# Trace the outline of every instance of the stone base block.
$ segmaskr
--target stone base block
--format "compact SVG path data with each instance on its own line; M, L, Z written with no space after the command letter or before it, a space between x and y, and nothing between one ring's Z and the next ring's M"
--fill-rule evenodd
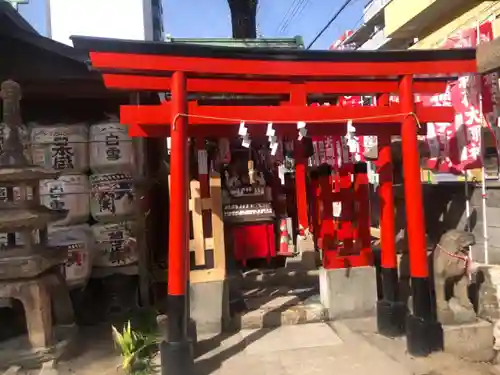
M213 335L221 333L228 324L230 319L229 308L229 294L227 282L224 280L219 281L214 281L191 284L190 289L190 311L191 317L195 322L198 336Z
M332 269L328 270L324 269L320 269L320 290L321 302L328 310L328 315L329 319L347 318L360 318L375 315L376 311L377 296L376 277L376 271L374 267L358 267L347 269Z
M297 236L297 249L298 255L291 257L287 257L286 262L286 268L290 270L312 270L316 269L319 262L319 252L315 251L314 244L313 240L308 238L304 240L301 236Z
M492 324L483 320L478 320L477 322L460 325L443 325L444 341L444 351L458 356L468 360L480 362L488 362L493 360L495 356L493 348L494 343L493 336L493 328Z
M231 327L233 330L271 328L282 326L321 322L327 320L327 312L325 307L319 303L317 296L304 300L300 300L296 295L287 295L285 296L276 296L271 299L268 297L260 297L248 298L246 302L248 310L242 314L235 315L232 321Z
M298 269L292 270L284 268L279 268L274 270L251 270L244 273L239 287L243 290L261 289L275 287L300 288L300 289L305 288L317 287L319 280L319 270L300 270ZM231 288L236 287L236 285L233 286L233 282L231 282Z
M500 319L500 265L481 265L478 269L476 276L476 284L478 287L478 317L491 322L495 322Z

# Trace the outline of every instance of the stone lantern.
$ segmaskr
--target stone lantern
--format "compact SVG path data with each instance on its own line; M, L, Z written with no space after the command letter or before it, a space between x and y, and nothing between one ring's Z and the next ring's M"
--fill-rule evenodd
M0 98L3 102L3 125L5 138L0 153L0 189L6 190L6 199L0 203L0 233L8 233L7 244L0 249L0 299L14 299L19 301L24 308L27 328L27 335L0 342L0 364L5 365L22 365L28 362L32 364L54 359L61 354L75 333L74 316L71 302L61 270L61 266L67 258L67 249L48 246L47 223L63 219L67 214L67 210L50 210L39 203L39 183L41 179L57 178L57 173L30 164L21 137L21 127L20 106L21 92L19 84L12 81L6 81L1 84Z

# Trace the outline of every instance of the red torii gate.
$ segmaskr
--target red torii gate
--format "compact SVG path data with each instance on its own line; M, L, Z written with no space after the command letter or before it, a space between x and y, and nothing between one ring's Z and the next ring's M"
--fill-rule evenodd
M237 136L237 123L246 121L253 136L264 135L268 121L272 122L279 136L297 136L296 122L307 122L308 135L346 135L346 121L352 120L359 135L379 135L379 158L381 178L382 266L384 297L378 304L379 331L389 335L402 329L397 312L401 307L397 295L397 264L395 244L390 135L401 135L402 139L406 210L413 297L413 314L406 318L407 349L413 355L423 355L440 348L441 328L432 313L425 236L425 230L417 137L419 126L429 122L453 122L454 109L446 107L424 107L414 102L414 93L431 94L444 92L447 78L476 72L475 50L339 51L271 50L128 41L96 38L74 37L75 47L89 50L93 68L101 70L107 88L137 91L171 91L171 100L155 106L121 106L121 123L128 124L130 135L141 137L171 135L171 191L168 290L170 342L162 344L162 358L171 373L189 373L189 366L192 362L187 335L187 318L189 313L186 307L188 260L187 140L189 136ZM188 101L187 92L216 93L287 94L291 97L287 106L207 106ZM333 106L307 107L307 95L312 93L379 95L395 93L399 95L400 103L388 105L387 100L376 107L339 107ZM298 159L296 180L305 187L305 160ZM298 194L300 224L306 227L307 215L304 211L305 196Z

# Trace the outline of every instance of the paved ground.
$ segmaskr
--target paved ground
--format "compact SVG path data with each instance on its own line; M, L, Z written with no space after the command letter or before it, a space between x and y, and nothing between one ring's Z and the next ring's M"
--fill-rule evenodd
M487 363L472 363L461 359L447 353L441 352L434 353L427 357L423 358L416 358L409 356L406 352L406 342L404 337L392 339L379 335L376 330L376 318L368 318L366 319L344 320L343 324L354 333L361 335L366 342L373 346L378 348L391 358L401 364L415 375L500 375L500 366Z
M312 323L306 325L284 326L274 329L270 328L255 330L245 330L222 341L218 347L211 350L198 358L197 365L200 375L232 375L237 374L244 375L248 374L271 375L309 375L334 373L345 375L413 375L401 365L353 333L341 324L335 324L331 327L325 323Z
M366 319L324 323L315 323L275 328L248 329L223 338L213 338L200 341L196 360L198 375L314 375L319 374L366 375L500 375L491 364L471 364L444 353L437 353L427 358L415 359L406 355L404 339L390 339L377 335L374 329L375 319ZM97 330L93 328L84 332L77 348L80 355L70 361L60 363L57 367L57 371L45 371L19 372L14 375L110 375L122 374L118 367L120 361L107 334L102 335L109 330Z

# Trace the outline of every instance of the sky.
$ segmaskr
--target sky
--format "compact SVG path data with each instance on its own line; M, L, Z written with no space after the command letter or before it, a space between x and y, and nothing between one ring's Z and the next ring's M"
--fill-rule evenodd
M293 37L298 35L303 36L306 46L326 24L344 2L344 0L259 0L258 17L258 31L264 37ZM164 22L165 32L173 37L194 37L198 38L221 37L231 37L231 29L229 9L226 0L163 0L164 10ZM361 23L362 9L367 0L354 0L351 4L337 19L312 48L317 49L327 49L345 31L353 28Z
M258 31L264 37L293 37L299 35L303 38L307 46L346 0L259 0L258 17ZM163 0L165 32L173 37L189 37L196 38L231 37L231 27L229 9L226 0ZM327 49L345 30L354 29L361 23L363 6L368 0L353 0L332 25L317 42L312 48L317 49ZM30 0L30 4L26 6L20 5L19 9L22 15L42 34L46 32L44 11L46 6L44 0Z

